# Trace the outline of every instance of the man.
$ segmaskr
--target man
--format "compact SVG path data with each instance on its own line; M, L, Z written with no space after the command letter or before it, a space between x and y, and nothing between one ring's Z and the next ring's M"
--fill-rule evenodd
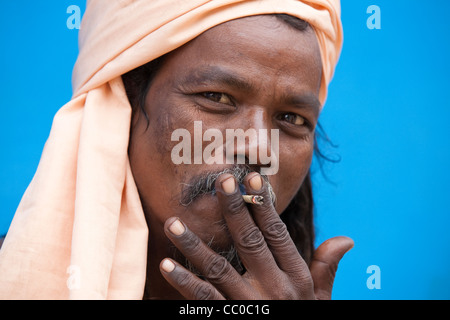
M338 262L354 243L346 237L331 238L313 253L312 204L309 170L314 148L314 133L340 46L339 4L334 1L285 1L174 1L148 4L144 1L108 3L101 7L101 1L89 2L82 27L82 46L74 73L75 98L56 117L38 171L20 205L0 255L1 297L62 298L134 298L168 299L184 297L190 299L326 299L331 297L332 285ZM209 144L206 132L217 138L237 129L258 134L255 139L248 138L243 144ZM189 135L192 147L182 148L184 161L173 161L179 141L174 134L178 130ZM260 203L246 204L241 196L245 194L260 197ZM135 23L111 27L111 19L118 17ZM146 20L158 9L160 21ZM7 269L11 261L19 261L17 270ZM271 161L262 161L263 148ZM188 149L195 161L188 161ZM204 159L205 153L216 160ZM268 170L276 163L277 171ZM23 278L33 278L32 284Z

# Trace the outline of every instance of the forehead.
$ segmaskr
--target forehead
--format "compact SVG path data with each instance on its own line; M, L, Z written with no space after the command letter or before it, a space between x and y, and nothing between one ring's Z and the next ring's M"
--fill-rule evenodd
M263 15L242 18L226 22L208 30L193 40L168 55L166 64L170 69L170 75L191 76L196 74L198 70L217 69L227 70L238 78L247 78L253 82L259 82L259 85L270 85L270 81L276 81L279 86L289 87L289 90L311 92L318 95L320 87L322 68L318 43L316 36L312 28L301 31L296 29L272 15Z

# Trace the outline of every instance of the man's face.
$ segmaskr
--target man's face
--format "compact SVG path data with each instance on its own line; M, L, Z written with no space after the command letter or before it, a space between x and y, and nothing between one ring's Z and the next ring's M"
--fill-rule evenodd
M273 16L256 16L234 20L214 27L168 55L153 81L146 98L145 107L149 120L138 114L133 121L129 152L131 166L151 232L161 230L166 219L178 215L205 243L213 239L218 247L229 245L229 238L223 224L217 198L212 194L195 197L187 204L183 202L187 187L206 173L222 171L234 165L228 164L206 164L204 160L199 164L194 164L194 143L200 143L202 151L211 141L193 141L199 136L194 134L194 121L201 121L202 134L208 129L218 129L225 139L227 129L257 130L267 129L269 140L271 130L277 130L279 150L276 156L279 168L276 174L267 176L276 196L276 211L281 214L286 208L300 187L309 169L313 154L314 132L320 109L318 101L321 73L320 53L316 37L311 28L304 31L297 30ZM178 129L185 129L190 132L192 148L192 164L174 164L171 150L180 142L171 140L173 132ZM258 140L247 143L246 148L233 150L236 157L240 154L248 159L250 153L261 147ZM250 165L255 171L266 165L258 161Z

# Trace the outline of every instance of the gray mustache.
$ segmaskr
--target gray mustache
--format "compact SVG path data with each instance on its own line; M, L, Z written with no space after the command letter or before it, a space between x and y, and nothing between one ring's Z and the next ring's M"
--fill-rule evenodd
M215 195L215 183L218 177L222 174L228 173L234 176L240 187L241 193L244 193L244 189L242 184L245 177L250 173L256 171L246 165L236 165L230 168L227 168L221 171L209 172L194 177L189 183L185 183L184 186L180 202L181 206L189 206L194 201L200 197L207 194ZM267 176L262 174L261 176L268 188L268 189L272 203L275 204L276 198Z

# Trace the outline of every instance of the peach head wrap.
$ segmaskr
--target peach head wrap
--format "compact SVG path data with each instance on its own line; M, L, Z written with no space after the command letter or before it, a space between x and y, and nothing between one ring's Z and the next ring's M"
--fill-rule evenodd
M0 253L0 299L142 299L146 275L148 230L139 197L130 168L127 153L131 116L131 108L121 79L121 75L183 45L211 27L236 18L261 14L286 13L307 21L314 27L320 46L323 68L320 102L325 103L327 86L332 77L342 47L342 32L339 0L108 0L88 0L79 35L80 53L73 72L73 99L57 112L36 173L25 193L15 215Z

